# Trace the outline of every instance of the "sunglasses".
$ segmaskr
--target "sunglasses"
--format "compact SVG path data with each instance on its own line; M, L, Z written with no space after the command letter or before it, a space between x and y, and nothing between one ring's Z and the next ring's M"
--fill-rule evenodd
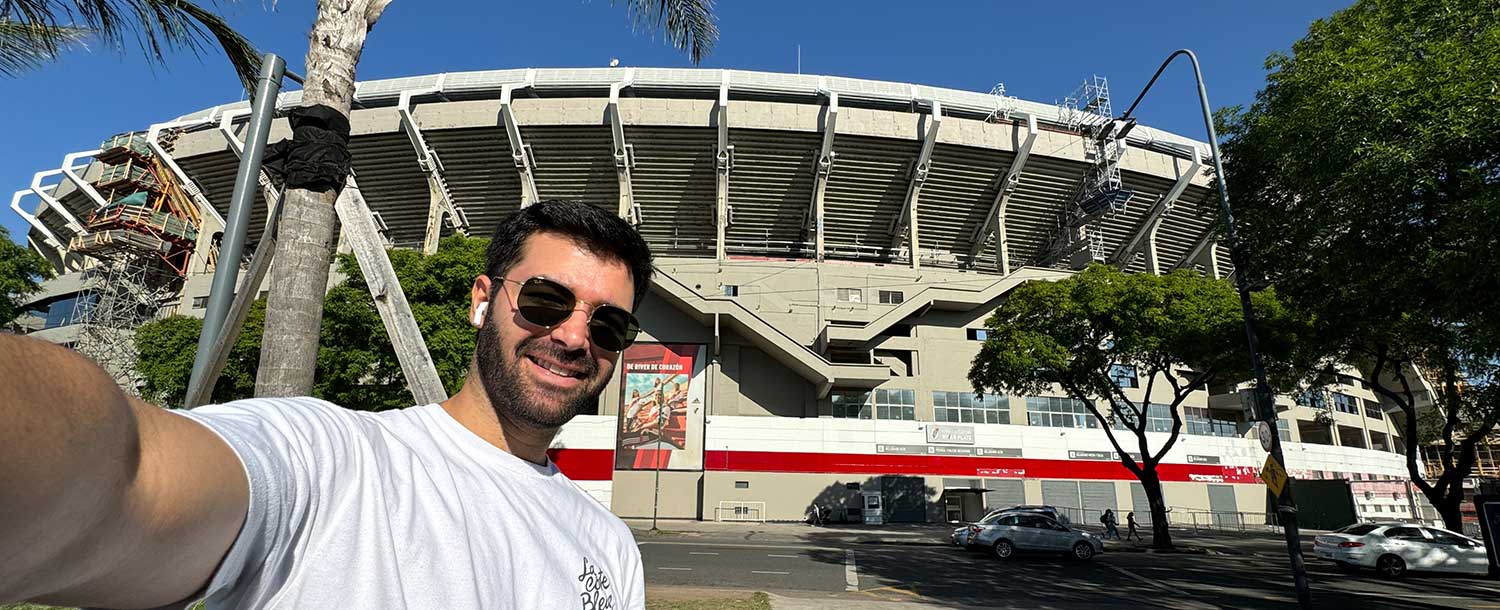
M513 283L521 286L515 296L517 310L526 322L550 330L568 319L578 308L579 301L569 288L541 276L522 281L499 277L493 278L505 283ZM620 352L633 343L640 331L637 319L631 313L620 307L608 304L599 304L589 313L588 324L590 340L596 347L613 352Z

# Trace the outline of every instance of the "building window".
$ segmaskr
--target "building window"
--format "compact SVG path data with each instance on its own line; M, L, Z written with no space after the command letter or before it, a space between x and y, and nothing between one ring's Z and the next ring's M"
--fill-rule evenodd
M984 341L989 338L989 329L985 328L967 328L967 337L969 340Z
M893 305L904 303L904 293L900 291L880 290L878 294L879 303Z
M1359 415L1359 409L1357 400L1353 397L1346 394L1335 392L1332 396L1334 407L1341 412Z
M199 296L193 298L192 303L192 309L205 309L208 301L209 296Z
M934 391L932 395L934 410L934 421L941 422L972 423L1007 424L1011 423L1008 402L1003 396L987 395L982 398L968 392L956 392Z
M1172 417L1171 412L1167 405L1146 403L1147 432L1160 432L1169 433L1172 428ZM1133 424L1135 414L1126 407L1115 413L1114 428L1118 430L1128 430L1127 424Z
M1372 401L1366 400L1364 403L1365 415L1369 418L1378 420L1382 420L1384 416L1384 412L1380 405L1377 401Z
M861 289L855 288L838 288L836 292L838 301L852 303L862 303L862 293Z
M735 481L735 489L748 489L750 486L748 481Z
M845 484L846 490L852 490L856 491L860 490L861 484L857 482L850 482Z
M1284 442L1290 442L1291 438L1289 428L1289 423L1287 419L1281 418L1277 418L1277 431L1279 439Z
M1308 389L1298 394L1295 400L1297 405L1317 409L1321 409L1326 407L1326 399L1323 393L1319 391Z
M875 395L876 419L908 420L915 421L915 391L908 389L877 389Z
M97 294L75 294L38 305L28 313L43 319L43 328L47 329L70 325L84 320L85 310L90 308L97 299Z
M837 418L862 419L872 419L915 420L915 391L908 389L880 389L873 392L856 390L834 390L831 395L831 416Z
M1184 407L1186 433L1187 434L1226 437L1238 437L1238 421L1216 417L1210 409L1199 407Z
M1109 369L1109 376L1118 388L1138 388L1138 384L1136 367L1128 365L1116 364L1112 364Z
M831 413L832 417L839 418L862 419L871 419L873 415L869 404L870 392L866 391L848 390L842 391L836 390L831 393L832 408Z
M1026 402L1028 413L1028 425L1035 426L1082 428L1099 428L1098 421L1088 410L1082 401L1057 397L1027 397Z
M739 294L739 285L730 285L726 284L722 286L723 295L731 297L737 297Z

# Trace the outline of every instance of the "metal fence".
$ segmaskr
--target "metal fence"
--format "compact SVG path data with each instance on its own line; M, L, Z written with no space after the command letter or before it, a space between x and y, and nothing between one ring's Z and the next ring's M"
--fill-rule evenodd
M715 512L715 520L721 522L765 522L765 502L757 501L746 502L728 501L721 501Z
M1167 518L1171 528L1195 531L1254 532L1280 532L1275 513L1257 512L1236 512L1168 507ZM1106 509L1063 507L1055 507L1067 522L1077 527L1103 530L1100 520ZM1139 530L1146 534L1154 524L1150 511L1135 511ZM1115 510L1116 522L1123 532L1127 525L1126 516L1131 510Z

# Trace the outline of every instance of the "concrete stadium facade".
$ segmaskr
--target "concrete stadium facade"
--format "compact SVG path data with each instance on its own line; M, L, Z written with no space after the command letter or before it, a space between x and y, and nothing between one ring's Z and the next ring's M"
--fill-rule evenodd
M679 411L683 437L669 440L660 426L651 452L622 459L622 437L640 410L624 372L616 373L595 414L582 415L561 432L553 456L567 473L622 517L800 520L815 503L855 516L864 492L880 491L887 520L975 519L986 505L1047 504L1071 508L1084 520L1104 508L1145 513L1145 495L1116 459L1102 429L1061 393L974 399L966 378L989 312L1023 281L1061 279L1092 259L1144 274L1187 268L1221 278L1232 270L1212 230L1215 214L1203 143L1143 126L1131 130L1117 166L1131 202L1091 223L1099 237L1083 257L1074 249L1056 257L1058 241L1074 237L1057 226L1096 159L1087 124L1066 108L981 93L849 78L720 70L622 68L509 70L444 74L360 83L352 117L354 168L362 191L392 247L417 247L459 227L483 237L503 215L540 198L585 200L630 218L658 253L659 278L641 310L642 344L675 345L688 391ZM1362 518L1407 518L1426 511L1405 476L1399 415L1367 388L1353 382L1335 387L1332 407L1316 409L1279 397L1288 469L1300 479L1347 479ZM1168 501L1184 518L1264 524L1266 495L1255 474L1264 457L1235 388L1195 394L1183 407L1189 425L1161 468ZM170 168L202 193L204 227L184 281L162 311L201 316L212 270L208 242L226 212L247 105L214 106L149 128ZM103 169L83 150L17 193L11 206L32 224L28 241L63 273L35 298L38 311L78 294L77 274L91 262L66 248L100 200L86 185ZM65 316L33 326L34 335L67 344L77 336ZM259 239L267 208L258 194L249 236ZM272 126L272 142L290 135L283 119ZM300 102L295 91L278 101L282 109ZM1128 386L1132 399L1163 400Z

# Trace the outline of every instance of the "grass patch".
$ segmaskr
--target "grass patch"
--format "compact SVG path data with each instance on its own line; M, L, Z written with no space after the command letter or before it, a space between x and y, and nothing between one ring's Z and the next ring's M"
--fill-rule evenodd
M771 610L768 594L761 592L757 592L748 596L740 595L707 599L647 599L646 610Z

